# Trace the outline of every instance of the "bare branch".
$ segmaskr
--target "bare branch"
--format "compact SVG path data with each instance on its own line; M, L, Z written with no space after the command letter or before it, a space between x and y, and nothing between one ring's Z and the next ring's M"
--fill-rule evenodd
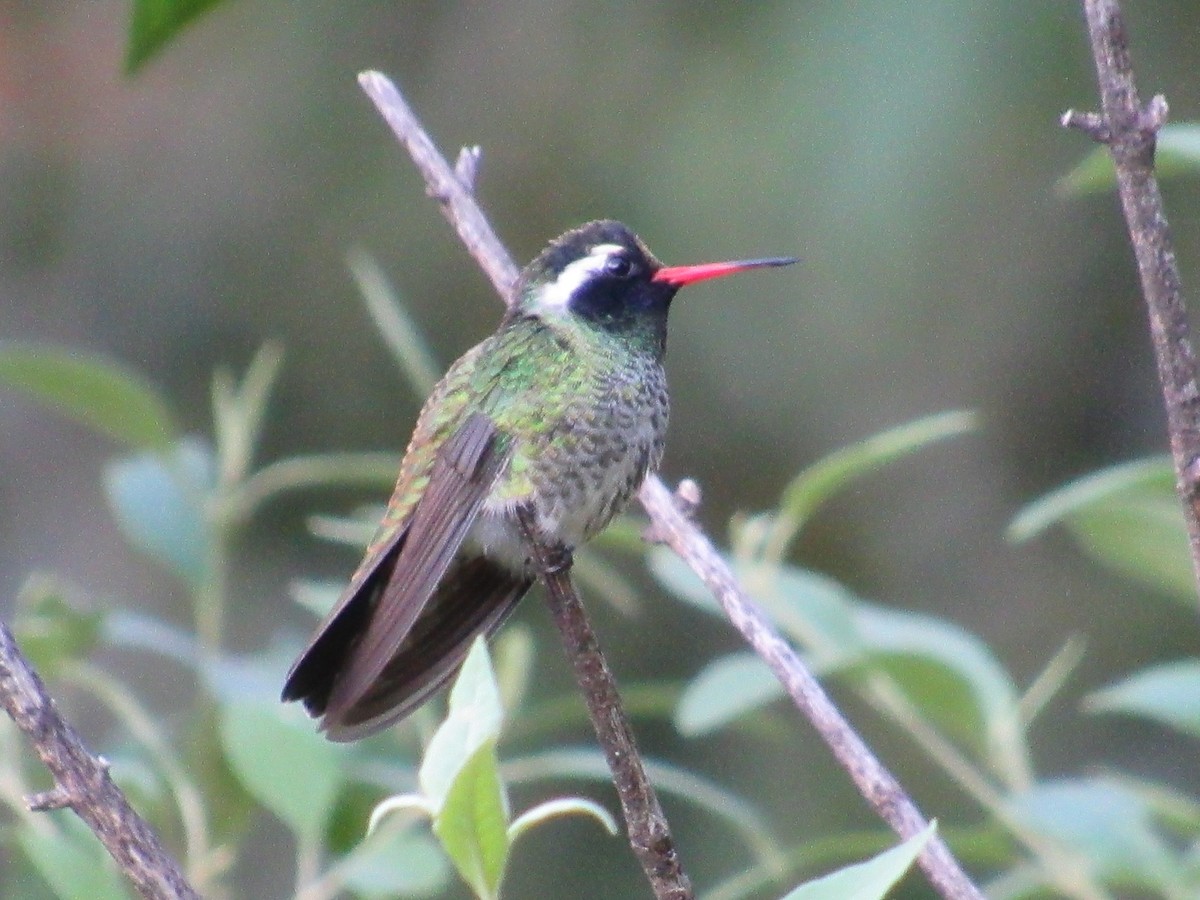
M150 826L133 810L121 790L111 780L107 761L90 753L75 730L63 720L38 675L22 655L9 629L0 621L0 703L22 732L30 738L38 755L55 779L55 787L26 799L32 811L71 808L96 835L143 897L167 900L199 898L182 873L174 859L164 849Z
M425 180L429 196L438 201L445 216L456 230L462 242L480 266L507 305L513 303L513 290L519 270L473 198L473 184L466 184L449 164L425 131L393 83L380 72L367 71L359 74L359 82L411 156ZM477 165L471 163L470 170L473 175Z
M707 584L721 602L729 618L784 685L799 710L810 719L876 812L906 839L927 825L916 806L834 707L814 677L738 585L721 556L695 524L689 522L678 501L656 475L648 476L638 495L651 519L651 535L667 542ZM446 162L391 82L379 72L364 72L358 78L426 179L429 194L441 202L442 211L507 303L512 301L511 290L518 272L471 195ZM954 900L982 900L982 895L963 872L940 837L934 835L919 858L919 864L942 896ZM689 486L680 490L683 507L696 493Z
M1163 96L1156 96L1143 107L1136 88L1124 20L1117 0L1084 0L1083 4L1098 77L1102 109L1101 114L1070 111L1062 118L1065 127L1077 128L1108 147L1115 164L1119 194L1139 270L1166 411L1178 491L1183 502L1195 572L1200 584L1200 387L1175 252L1154 168L1157 133L1167 119L1168 107Z
M887 770L832 703L823 688L787 642L771 626L765 616L739 586L734 575L708 538L687 518L670 492L658 480L648 480L638 496L653 520L657 535L687 563L715 596L733 625L779 680L797 708L807 717L874 810L902 837L907 838L922 831L928 824L895 777ZM935 834L917 861L943 898L984 898L970 881L943 842Z
M547 593L548 603L588 709L596 735L606 757L620 800L629 840L658 900L690 900L694 896L689 880L684 872L664 813L648 777L615 682L570 575L571 552L544 543L528 508L517 511L523 530L532 547Z

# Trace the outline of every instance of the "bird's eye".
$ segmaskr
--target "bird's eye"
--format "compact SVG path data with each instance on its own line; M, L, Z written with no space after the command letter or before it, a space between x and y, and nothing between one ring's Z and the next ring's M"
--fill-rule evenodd
M626 278L632 274L634 266L630 259L623 255L618 254L609 257L605 263L605 273L611 276L619 278Z

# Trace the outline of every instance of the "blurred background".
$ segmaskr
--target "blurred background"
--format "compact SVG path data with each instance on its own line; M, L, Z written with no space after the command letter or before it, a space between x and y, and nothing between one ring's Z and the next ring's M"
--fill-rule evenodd
M128 3L0 2L0 339L45 341L104 354L142 372L174 401L189 431L211 433L209 385L214 366L243 369L263 340L279 339L286 353L261 458L326 450L402 450L419 406L367 317L344 260L353 247L375 255L444 363L492 331L502 309L354 79L366 67L392 75L447 154L468 142L484 146L479 198L521 262L562 230L601 215L626 221L668 264L791 253L804 263L782 273L693 289L674 308L668 362L674 409L664 477L695 477L705 489L700 522L721 540L731 514L772 506L790 475L829 450L925 414L965 407L981 414L979 433L933 446L840 497L805 534L794 560L835 576L869 599L947 617L980 635L1023 685L1073 633L1089 641L1081 670L1034 733L1038 771L1051 775L1102 762L1195 788L1195 746L1141 723L1078 716L1079 694L1130 668L1188 653L1195 636L1193 616L1098 568L1058 534L1013 547L1002 530L1023 504L1079 473L1166 449L1163 419L1133 262L1113 195L1064 199L1054 185L1090 147L1056 123L1065 108L1097 105L1081 13L1074 2L1003 4L978 0L759 2L272 3L228 0L132 78L121 75ZM183 590L123 541L104 501L99 475L113 444L0 390L0 612L33 570L60 572L95 597L187 622ZM640 737L645 748L733 786L783 829L822 831L873 821L807 728L792 724L789 750L730 731L697 743L648 720ZM235 650L259 649L286 624L298 643L313 621L288 598L290 579L346 577L357 557L312 540L303 524L311 512L342 512L382 496L322 492L271 505L239 543L232 580ZM688 678L711 654L737 646L732 631L664 599L647 580L638 618L597 607L595 619L622 682ZM1128 8L1142 91L1166 93L1175 122L1196 117L1200 6L1162 0ZM588 848L623 877L606 896L638 895L639 876L620 841L597 847L594 826L569 824L522 847L511 896L584 896L585 874L555 868L560 840ZM860 707L850 710L927 810L965 808L961 796ZM711 821L683 806L673 822L700 881L734 864ZM1194 284L1200 245L1200 192L1178 181L1166 187L1185 283ZM545 697L572 689L542 606L534 601L520 610L543 651ZM255 897L287 896L290 883L263 865ZM147 677L144 696L162 704L187 687Z

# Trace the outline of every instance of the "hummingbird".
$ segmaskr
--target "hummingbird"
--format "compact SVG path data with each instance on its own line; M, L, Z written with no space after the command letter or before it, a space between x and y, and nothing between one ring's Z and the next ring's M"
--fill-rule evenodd
M302 702L331 741L355 741L406 717L450 679L462 663L476 634L493 635L539 575L525 525L534 523L539 544L569 552L600 532L626 504L663 457L669 406L664 361L669 306L681 286L752 269L791 264L792 257L664 267L630 229L614 220L597 220L571 230L551 242L519 275L512 304L496 332L453 363L421 410L384 518L345 590L290 669L281 699Z

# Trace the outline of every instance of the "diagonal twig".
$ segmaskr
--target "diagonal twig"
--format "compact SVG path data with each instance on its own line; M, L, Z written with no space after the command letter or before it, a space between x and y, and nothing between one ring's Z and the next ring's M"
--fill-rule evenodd
M839 762L877 813L904 839L923 831L927 824L916 805L836 709L815 678L740 587L729 568L702 532L679 509L671 494L659 478L651 474L640 489L639 499L650 517L655 534L661 536L704 581L724 607L727 616L759 656L765 660L784 685L797 708L811 720ZM427 190L507 304L511 304L517 269L467 187L440 153L393 83L381 73L369 71L360 74L359 83L409 152L426 182ZM962 870L941 838L934 834L917 861L941 896L955 900L982 900L982 895Z
M1189 326L1172 239L1154 169L1157 134L1167 119L1167 100L1158 94L1143 106L1135 83L1124 20L1117 0L1084 0L1083 4L1098 78L1102 112L1098 114L1070 110L1062 116L1062 125L1080 130L1107 146L1114 161L1120 199L1138 266L1165 406L1178 492L1183 503L1195 575L1200 584L1200 390L1195 353L1189 335Z
M28 736L41 760L54 777L55 787L26 799L32 811L70 808L89 826L143 897L155 900L200 900L173 858L164 849L151 827L132 809L122 791L112 782L106 761L90 753L75 730L63 720L42 681L20 651L9 628L0 621L0 703L21 731Z

